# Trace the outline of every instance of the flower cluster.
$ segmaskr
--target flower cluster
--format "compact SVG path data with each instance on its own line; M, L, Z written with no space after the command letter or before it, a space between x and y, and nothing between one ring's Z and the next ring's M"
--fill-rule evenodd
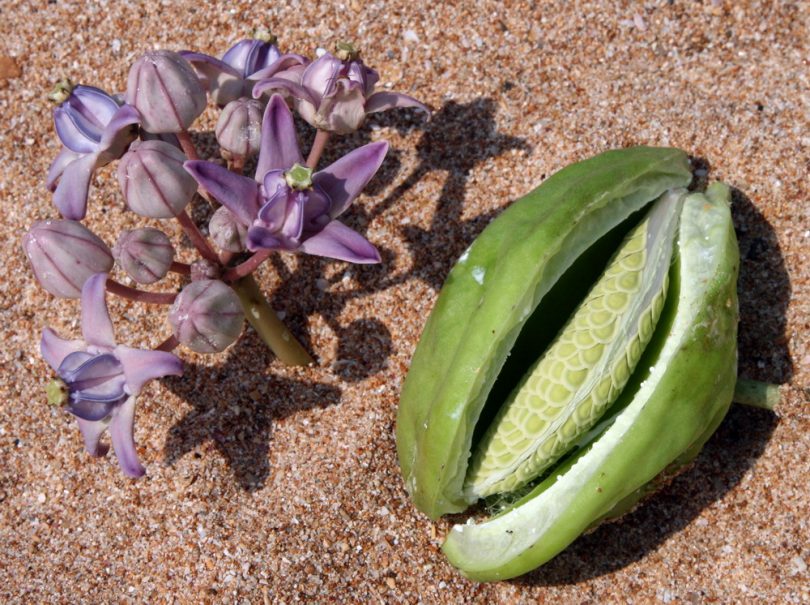
M304 253L356 263L380 263L380 255L370 241L338 220L380 168L389 147L385 141L368 143L320 169L318 161L331 135L349 133L361 127L367 114L399 107L428 108L408 95L374 90L379 75L363 63L353 45L344 43L312 60L300 54L281 54L274 37L262 31L255 38L239 41L219 59L199 52L148 51L132 65L122 96L64 80L53 91L55 129L63 147L49 169L46 182L61 218L35 222L22 241L37 281L53 296L81 299L83 340L64 340L48 327L43 332L40 352L58 376L48 386L48 399L76 417L89 453L99 457L108 451L99 439L106 428L123 472L135 477L144 474L134 446L133 429L136 397L147 380L182 373L182 362L172 351L181 344L198 353L222 352L240 336L246 317L282 361L292 364L309 364L311 357L287 332L264 300L257 301L252 273L274 252ZM122 232L111 248L84 224L94 171L115 161L122 194L128 209L141 217L178 221L200 258L190 263L178 262L170 236L161 229L145 227ZM136 349L116 344L105 299L107 293L166 307L171 335L153 349ZM222 159L200 159L189 130L210 102L221 110L215 133ZM155 284L171 272L182 275L185 284L179 292L154 292L123 284L111 276L116 266L135 284ZM316 129L313 146L305 158L299 146L293 110ZM206 229L200 229L187 212L194 203L210 203L215 210ZM245 175L243 170L255 160L255 174Z

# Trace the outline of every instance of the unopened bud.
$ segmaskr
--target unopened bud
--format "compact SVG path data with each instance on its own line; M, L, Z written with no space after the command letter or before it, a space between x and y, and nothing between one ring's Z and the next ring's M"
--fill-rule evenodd
M113 249L113 255L129 276L139 283L144 284L153 283L163 278L168 271L174 258L175 251L168 236L160 230L152 228L139 228L134 230L122 231Z
M209 222L209 232L212 239L221 249L232 252L243 252L246 248L246 240L248 227L239 221L233 213L222 205L214 214Z
M244 314L238 297L234 291L222 281L214 280L193 281L182 290L171 307L168 318L174 335L180 342L196 352L205 353L220 352L236 340L241 333L244 320Z
M125 98L127 103L134 106L142 116L142 125L145 130L155 133L176 133L185 131L202 112L206 104L206 93L191 65L177 53L165 50L146 52L131 68L129 73Z
M133 145L120 161L117 172L119 183L128 206L136 213L151 218L171 218L179 214L191 200L197 188L197 184L193 177L184 169L183 164L187 158L178 148L166 142L158 140L149 140Z
M95 273L108 273L113 265L113 257L107 245L97 236L79 222L68 220L48 220L35 223L23 238L23 247L31 263L35 275L40 284L53 295L66 298L79 298L85 281Z
M251 99L242 97L227 104L221 114L215 129L217 140L221 148L233 154L247 158L253 157L259 152L261 141L262 114L264 110L263 103L257 99Z

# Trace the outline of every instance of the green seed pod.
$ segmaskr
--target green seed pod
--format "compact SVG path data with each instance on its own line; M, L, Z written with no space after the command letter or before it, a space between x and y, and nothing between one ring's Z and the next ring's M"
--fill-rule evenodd
M587 528L628 511L652 487L658 474L668 473L694 457L725 415L731 400L736 372L736 278L738 255L730 218L728 187L712 185L705 195L673 191L691 180L685 153L672 149L635 148L610 152L565 168L506 211L481 234L451 272L425 328L403 389L397 424L398 454L406 485L417 507L431 517L462 510L480 497L495 493L516 501L488 522L454 527L443 548L450 561L470 577L481 580L508 578L526 572L555 556ZM520 367L514 360L525 355L537 361ZM644 219L635 212L657 198ZM594 285L589 294L581 286L585 274ZM670 269L674 236L677 232L676 260ZM613 250L615 254L600 278L596 277ZM569 319L577 300L583 301ZM623 244L617 242L632 227Z
M692 459L718 426L731 403L736 377L736 339L737 317L736 280L739 263L738 252L729 209L729 191L723 184L715 184L704 194L694 194L687 197L681 219L677 265L674 270L673 287L658 329L643 358L642 372L634 376L616 411L557 469L510 509L480 525L455 525L442 548L450 561L469 577L483 581L515 577L548 561L587 529L602 520L626 513L648 491L648 487L659 474L671 474Z

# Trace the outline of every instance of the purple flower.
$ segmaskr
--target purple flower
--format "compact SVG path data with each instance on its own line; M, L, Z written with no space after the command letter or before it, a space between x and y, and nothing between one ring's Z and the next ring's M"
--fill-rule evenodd
M208 89L212 100L221 107L241 97L250 97L255 83L259 79L270 77L279 71L307 63L307 59L302 56L294 54L281 54L276 45L276 37L264 32L257 32L256 38L242 40L226 51L221 60L205 54L188 51L179 53L192 64L203 83Z
M57 373L60 379L49 386L49 400L58 403L65 403L68 411L77 417L87 451L94 456L103 456L108 448L100 443L101 434L109 427L112 444L123 473L136 478L145 473L138 460L133 437L134 410L136 397L146 381L163 376L182 374L182 363L176 356L168 352L136 349L116 344L105 300L106 273L97 273L86 281L82 290L82 328L83 340L67 340L61 338L48 327L42 332L41 355Z
M54 203L64 218L80 221L85 215L90 180L95 170L122 156L130 142L138 135L135 127L140 121L140 115L131 105L120 105L115 98L100 89L81 85L73 87L69 82L61 83L52 97L60 102L53 112L57 133L64 147L49 169L46 184L50 191L55 191Z
M353 151L317 173L305 167L296 139L292 115L281 95L273 95L263 118L261 151L258 160L255 180L239 175L210 162L190 161L185 163L186 168L202 187L222 203L247 228L247 248L252 251L263 249L299 251L356 263L376 263L381 260L377 251L364 237L334 219L346 210L377 171L388 151L387 141L370 143Z
M390 92L373 92L379 76L376 71L365 66L352 45L341 42L338 46L337 56L327 53L305 67L300 65L280 71L259 81L253 89L253 94L256 98L266 91L279 91L291 96L296 109L303 118L315 128L343 134L357 130L362 124L367 114L399 107L415 107L428 112L428 107L408 95Z

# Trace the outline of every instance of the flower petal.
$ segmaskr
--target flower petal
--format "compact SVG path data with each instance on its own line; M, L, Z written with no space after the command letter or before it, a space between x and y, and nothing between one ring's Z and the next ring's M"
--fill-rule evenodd
M266 91L272 90L285 92L298 99L303 100L315 106L319 105L320 99L316 99L310 91L299 83L280 77L273 77L256 82L253 90L253 97L258 98Z
M241 71L236 69L224 61L202 53L183 51L178 53L191 64L203 84L208 90L212 101L218 105L223 106L229 102L243 96L245 83L243 79Z
M183 365L181 360L172 353L161 351L137 349L120 345L115 348L114 353L123 366L123 370L126 377L126 387L130 395L137 395L147 381L170 375L179 376L183 374Z
M131 396L114 411L109 427L112 444L122 470L126 475L136 478L141 476L145 473L145 469L139 462L133 436L134 428L134 419L136 396Z
M108 275L104 273L96 273L85 281L82 289L81 304L81 316L82 332L84 339L88 344L100 347L109 348L115 347L115 340L113 328L109 315L105 299L105 288Z
M259 186L253 179L236 174L218 165L204 161L195 160L185 162L184 166L199 184L223 205L227 207L243 224L250 225L256 216L259 208Z
M343 67L343 62L331 54L327 52L309 65L302 74L301 84L309 90L313 95L317 95L318 100L332 92Z
M303 159L298 145L296 132L292 114L282 96L275 93L271 98L265 111L262 124L261 145L256 171L256 180L262 182L266 173L272 170L288 170L296 163L303 163Z
M300 244L296 242L283 241L279 233L268 229L264 227L255 225L250 227L247 233L247 249L253 252L261 249L276 250L296 250Z
M109 446L105 444L100 444L100 437L107 428L108 422L104 420L94 421L83 420L82 418L77 418L78 425L83 437L86 450L91 456L98 457L103 457L108 452Z
M292 53L288 53L278 57L275 61L264 67L250 74L248 74L251 80L257 81L272 77L282 71L297 67L304 66L308 63L308 59L301 55Z
M330 215L333 219L343 213L371 179L379 168L388 150L388 143L383 141L368 144L353 151L339 159L334 163L313 175L313 184L319 187L328 195L332 202Z
M340 79L334 89L333 94L324 96L318 109L318 123L324 124L329 131L341 134L346 134L356 131L362 124L366 116L365 99L361 83L351 82L345 79Z
M413 107L421 110L430 113L429 109L426 105L407 95L400 93L382 91L373 94L368 97L365 106L366 113L373 113L395 108L400 108Z
M100 160L96 167L102 166L122 156L130 143L137 135L137 129L132 126L139 124L141 120L141 116L135 107L125 104L119 108L105 128L98 148L100 156Z
M82 220L86 214L87 199L91 178L95 170L97 159L97 154L91 153L79 157L64 167L54 194L53 201L58 210L64 218L74 220Z
M56 184L67 166L77 159L83 156L82 155L64 146L50 166L46 179L46 186L52 193L56 188Z
M82 340L70 340L64 339L59 336L51 329L47 327L43 330L40 345L41 355L50 366L55 370L59 368L65 358L72 353L81 351L87 346Z
M381 258L376 248L361 235L338 221L332 221L320 232L304 241L299 250L309 254L337 259L360 264L370 264L379 263Z

